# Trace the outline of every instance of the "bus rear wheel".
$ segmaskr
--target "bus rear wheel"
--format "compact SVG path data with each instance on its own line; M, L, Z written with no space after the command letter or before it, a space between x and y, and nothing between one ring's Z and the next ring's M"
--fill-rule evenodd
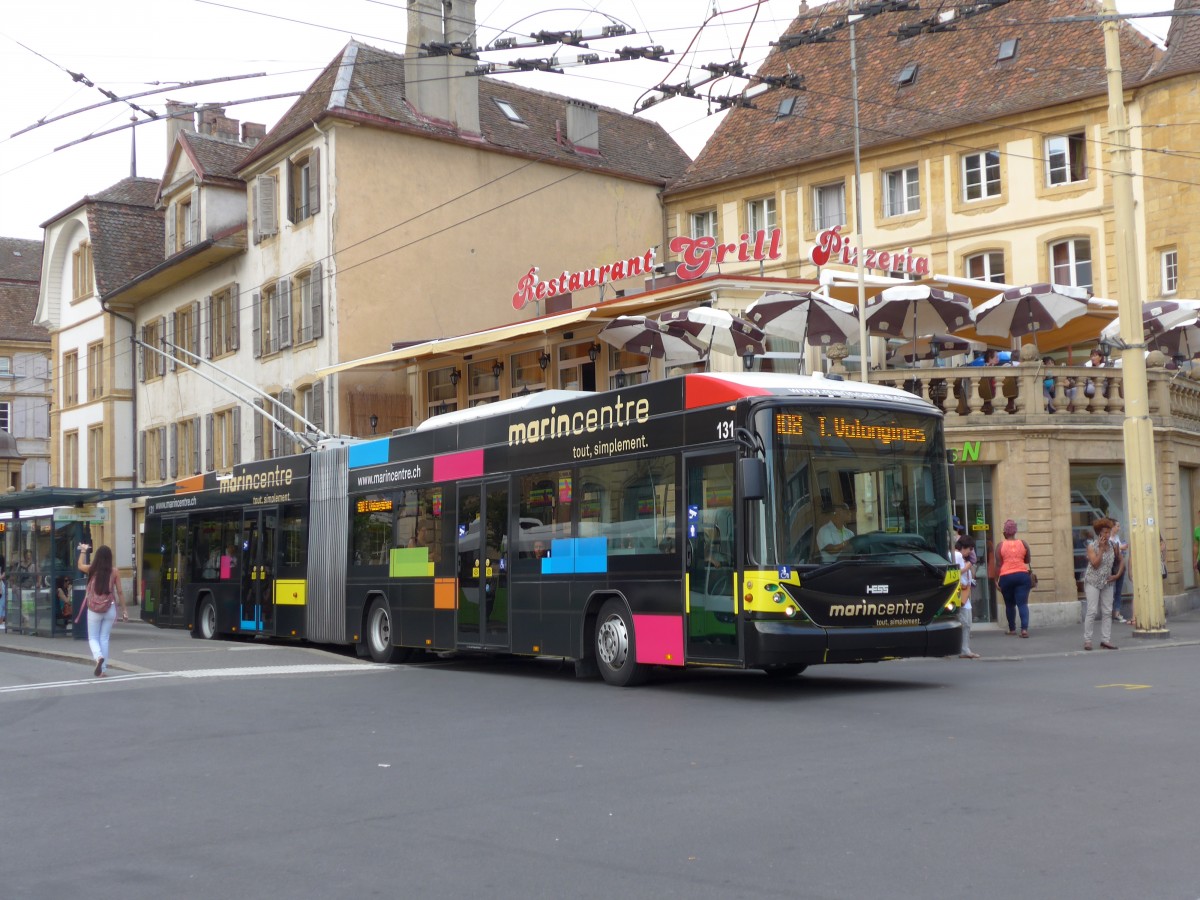
M217 636L217 612L215 603L211 597L205 597L202 601L197 616L196 627L193 631L193 636L206 640L214 640Z
M611 598L603 604L598 618L595 639L596 658L602 677L607 683L617 686L633 686L644 682L649 677L649 667L636 662L636 638L632 618L623 602Z
M390 610L384 598L375 598L368 611L364 636L370 657L375 663L388 664L405 662L411 655L411 650L394 646L392 642L392 627Z

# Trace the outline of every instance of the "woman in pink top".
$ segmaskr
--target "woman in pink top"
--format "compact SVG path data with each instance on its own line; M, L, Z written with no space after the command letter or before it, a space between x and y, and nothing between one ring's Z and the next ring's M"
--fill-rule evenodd
M1021 625L1020 636L1027 639L1029 621L1028 596L1032 586L1029 549L1026 541L1016 539L1017 526L1014 520L1010 519L1003 524L1004 539L996 546L991 563L991 577L995 580L1004 600L1009 635L1016 635L1016 616L1019 611Z

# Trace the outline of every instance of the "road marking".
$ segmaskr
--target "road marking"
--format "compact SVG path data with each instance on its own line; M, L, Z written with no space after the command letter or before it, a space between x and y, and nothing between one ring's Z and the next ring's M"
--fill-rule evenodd
M374 672L391 670L398 667L364 663L351 664L320 664L189 670L154 673L138 673L118 675L110 674L103 678L92 677L79 679L0 687L0 694L15 693L78 687L95 687L140 680L171 678L183 678L188 679L207 678L242 677L261 675L324 674L343 672Z
M1098 685L1097 688L1121 688L1132 691L1149 689L1153 686L1142 684L1131 684L1118 683L1114 684L1108 684Z

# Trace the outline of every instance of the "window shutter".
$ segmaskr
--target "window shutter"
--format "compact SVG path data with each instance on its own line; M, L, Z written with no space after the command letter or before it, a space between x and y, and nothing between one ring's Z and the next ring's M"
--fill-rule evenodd
M204 357L211 360L214 356L214 338L212 314L213 306L213 300L212 295L205 295L201 309L201 326L199 330L203 332L204 338Z
M259 460L263 459L264 441L264 424L266 420L260 413L256 411L254 418L254 426L253 430L254 440L254 459ZM256 410L261 410L264 406L264 401L257 400L253 402Z
M292 347L291 321L292 323L291 282L289 278L280 278L277 283L278 317L278 334L277 349Z
M230 289L231 301L230 299L229 349L235 351L240 348L240 325L241 315L239 285L235 282Z
M215 416L212 412L205 415L205 471L213 471L215 467L214 441L215 437Z
M320 205L320 148L315 148L310 152L309 160L308 215L314 215L319 211Z
M261 307L262 301L260 292L254 292L252 296L252 338L253 354L255 358L263 356L261 319Z
M259 238L275 235L278 231L277 210L277 183L274 175L259 175L255 182L257 188L256 203L256 233Z
M165 245L165 252L168 257L174 254L176 249L176 226L177 204L170 204L167 209L165 219L166 228Z
M147 452L147 433L143 431L138 434L138 466L139 482L143 485L147 480L147 466L146 462Z
M167 435L165 426L157 429L158 435L158 471L157 476L158 480L165 480L167 469Z
M161 354L155 354L156 364L155 368L158 375L165 375L166 371L166 357ZM166 316L161 316L158 321L158 334L161 345L162 341L166 334L167 320ZM164 351L165 347L160 345L159 349Z
M179 314L176 310L167 319L167 330L164 335L165 341L164 348L170 354L169 365L170 371L174 372L177 368L177 358L175 350L175 337L178 332L178 322Z
M286 211L289 222L295 223L297 220L297 199L295 195L296 167L292 160L288 160L286 164Z
M179 464L178 427L177 423L171 423L167 428L168 441L169 445L169 478L174 479L179 478Z
M255 244L261 242L261 236L259 228L258 211L258 199L259 193L257 179L251 186L251 214L253 221L252 237Z
M192 425L191 432L192 442L190 457L190 462L188 474L198 474L202 471L200 466L201 450L201 438L200 429L201 421L199 416L192 417Z
M135 357L137 365L137 376L139 381L144 383L147 377L146 366L146 358L147 352L144 346L146 337L146 327L142 326L140 330L140 345L136 349Z
M311 299L311 338L317 339L323 336L323 267L321 263L317 263L313 268L310 275Z
M235 407L232 411L233 417L232 452L232 464L236 465L241 463L241 407Z
M311 421L316 428L321 431L325 431L324 416L324 380L322 379L315 382L312 388L312 412Z
M200 337L201 315L200 311L201 307L200 301L193 301L190 307L190 316L192 326L190 332L190 344L189 349L191 353L198 357L200 354ZM193 363L196 361L190 358L188 363Z
M194 244L199 241L200 207L199 189L192 189L190 197L190 204L188 210L188 240L189 244Z

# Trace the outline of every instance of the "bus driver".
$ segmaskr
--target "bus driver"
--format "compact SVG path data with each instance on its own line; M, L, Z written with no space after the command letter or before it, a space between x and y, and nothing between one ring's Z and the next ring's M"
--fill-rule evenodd
M854 532L846 526L850 519L850 511L848 505L843 503L833 505L827 512L830 517L829 521L818 530L817 537L817 542L820 549L822 561L826 563L835 561L839 555L849 549L848 543L850 539L854 537Z

